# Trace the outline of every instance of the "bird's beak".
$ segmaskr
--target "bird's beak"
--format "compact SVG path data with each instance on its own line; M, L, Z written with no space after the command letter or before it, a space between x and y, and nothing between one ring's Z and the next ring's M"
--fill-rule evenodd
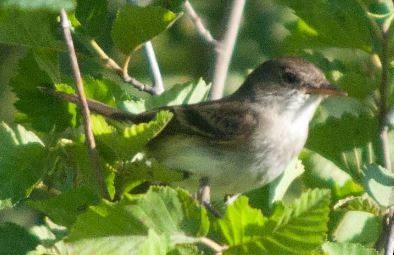
M306 93L311 94L321 95L332 96L347 96L347 93L341 89L336 86L329 83L325 83L321 85L319 86L321 87L307 87L306 89Z

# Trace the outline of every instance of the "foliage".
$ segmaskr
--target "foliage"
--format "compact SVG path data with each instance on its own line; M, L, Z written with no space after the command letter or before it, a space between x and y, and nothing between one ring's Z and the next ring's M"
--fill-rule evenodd
M91 114L92 127L97 144L98 155L111 200L102 199L97 193L97 183L86 146L81 116L76 105L44 93L48 89L69 94L75 94L66 48L59 30L58 13L61 8L67 9L87 97L113 107L135 114L171 105L190 104L206 101L211 87L201 78L179 84L171 84L162 95L150 96L138 91L119 77L119 70L110 70L99 59L94 43L119 63L130 57L130 71L141 70L139 50L144 43L152 40L162 42L157 48L166 70L173 70L180 77L182 68L197 69L199 75L206 70L207 63L198 67L198 62L207 58L205 48L192 48L196 40L187 28L188 22L181 18L184 0L155 0L117 1L103 0L49 1L5 0L0 3L0 48L9 49L9 54L0 58L0 114L3 110L2 97L9 88L15 96L15 115L9 123L2 121L0 125L0 215L21 208L35 209L37 219L30 226L8 222L0 223L0 254L167 254L213 254L219 245L223 254L361 254L370 255L381 254L373 248L382 233L381 225L387 208L394 204L394 174L383 167L383 155L379 132L387 116L381 116L380 108L384 99L379 93L383 75L387 74L389 87L393 78L394 37L391 25L394 15L392 1L364 0L330 1L312 0L248 1L244 23L246 33L241 33L234 68L242 80L247 69L261 59L250 39L260 38L258 43L267 56L296 55L311 61L320 67L330 81L338 85L348 93L349 98L329 98L322 104L310 126L310 132L304 152L290 164L282 176L269 184L240 196L231 204L221 207L222 217L216 219L185 190L168 186L187 177L183 172L165 167L155 160L144 155L144 150L171 122L173 114L166 110L158 111L148 122L136 124L119 122ZM217 1L192 2L194 6L202 6L210 26L219 26ZM283 32L279 39L271 38L271 44L261 38L275 25ZM394 90L388 88L386 106L392 113ZM394 132L388 127L388 145L394 147ZM264 26L269 18L272 26ZM391 159L394 166L393 148ZM177 61L178 57L187 61Z

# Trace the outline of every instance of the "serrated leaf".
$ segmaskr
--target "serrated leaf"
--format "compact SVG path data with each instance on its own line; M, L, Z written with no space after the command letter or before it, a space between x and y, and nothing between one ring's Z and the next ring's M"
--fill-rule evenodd
M19 10L11 8L0 8L0 43L14 45L31 48L39 48L61 51L65 50L65 46L61 40L57 38L56 33L58 26L56 19L58 15L57 13L50 13L40 10ZM36 2L34 1L25 1L28 2Z
M161 111L156 115L155 119L147 123L143 123L124 127L117 130L113 127L107 124L103 118L98 116L93 118L93 131L97 136L98 142L103 145L99 150L103 153L106 154L109 148L112 152L112 155L109 155L108 160L115 159L131 160L135 153L136 153L143 149L143 147L163 129L172 118L172 113L165 111Z
M82 25L83 30L87 32L87 34L93 37L99 36L99 35L103 34L109 23L107 10L108 6L108 0L77 0L77 7L75 12L75 16Z
M1 123L0 128L0 200L9 199L14 202L26 197L29 195L33 187L43 175L45 171L45 166L46 152L42 143L37 136L20 126L17 127L16 131L13 130L4 123Z
M116 254L145 255L166 255L168 250L170 250L170 245L169 241L164 237L166 236L159 235L153 230L149 230L148 235L144 236L120 236L100 237L93 240L89 239L76 242L71 245L71 250L76 254L84 255L95 254L99 255Z
M155 109L165 106L200 103L199 102L208 100L208 96L211 86L206 84L204 80L200 79L197 83L193 82L189 82L182 84L178 84L173 86L169 89L165 91L161 94L157 96L151 97L145 100L135 101L123 101L123 108L130 112L137 114L138 113Z
M34 250L39 243L39 241L34 235L30 234L27 230L20 226L16 224L9 222L0 223L0 245L1 249L0 254L25 254L29 251Z
M47 10L59 12L63 7L66 10L70 10L74 8L74 2L71 0L33 0L35 1L27 0L2 0L0 4L0 7L14 7L22 9L31 11L32 10Z
M335 164L318 154L308 150L305 150L301 155L302 160L305 166L306 170L305 174L302 176L304 184L309 188L330 188L334 197L334 201L350 195L360 195L363 191L362 186L355 182L350 176L335 165Z
M394 205L394 174L387 170L382 167L375 164L371 164L373 165L368 165L364 166L363 171L363 183L366 190L371 197L374 198L377 203L385 207L389 207Z
M250 207L247 197L241 196L233 203L227 207L225 214L222 219L219 219L217 223L220 230L221 234L229 245L236 245L245 243L259 237L262 231L262 227L267 219L263 217L261 211Z
M73 245L78 245L82 242L89 242L90 252L99 252L97 244L102 244L105 239L112 248L113 246L109 240L123 236L128 237L128 242L124 242L118 243L117 249L127 249L132 245L140 247L141 239L148 238L152 230L157 235L171 241L171 245L182 243L187 243L195 241L193 237L201 236L207 233L209 225L209 221L205 210L200 206L186 193L181 190L174 190L167 187L152 187L146 194L136 197L130 199L126 198L117 203L112 203L105 201L96 206L90 207L89 211L79 216L71 231L68 241Z
M346 211L342 216L335 227L332 236L333 241L341 243L359 243L366 246L373 246L379 237L380 235L382 223L381 218L372 214L367 212L357 211Z
M10 85L18 98L15 104L18 111L23 114L23 118L19 117L19 122L29 122L33 128L39 131L49 132L50 130L62 131L66 128L75 126L76 122L76 106L60 100L54 97L45 95L37 88L43 86L49 86L54 82L38 65L33 54L29 53L25 58L20 61L17 75L10 80Z
M357 181L361 181L361 172L363 164L372 163L376 157L376 150L378 127L378 120L366 112L359 115L355 115L350 113L346 113L339 117L330 117L323 122L312 124L306 146L309 149L318 153L333 162L343 170L349 174Z
M323 244L322 248L326 255L342 255L344 254L349 255L382 255L382 253L380 253L373 249L366 248L359 244L347 243L337 243L327 242Z
M344 199L345 201L346 202L339 206L341 210L352 211L361 211L368 212L375 215L381 215L381 210L377 203L372 200L368 195L365 194L362 196L351 198L349 197Z
M125 54L129 54L136 49L142 44L150 40L165 30L176 20L177 16L175 13L160 7L154 6L140 7L132 5L125 5L118 13L113 25L111 35L116 46Z
M97 203L98 199L95 193L86 188L82 187L76 189L65 192L55 197L44 200L31 201L30 200L28 204L32 207L44 213L49 217L56 223L64 226L69 227L74 223L78 215L84 212L88 207L90 205Z
M315 1L311 0L304 1L298 0L280 0L279 2L293 9L296 15L302 19L297 25L291 27L292 33L286 40L288 45L292 47L301 47L306 48L323 46L349 48L358 48L367 52L371 52L373 46L372 27L369 22L367 14L356 0L343 1L339 0L328 1L320 0Z
M313 190L305 193L298 199L288 207L283 207L272 215L264 225L261 232L259 230L259 238L255 237L248 242L232 246L223 254L303 254L311 254L323 243L327 229L330 199L330 193L326 190Z

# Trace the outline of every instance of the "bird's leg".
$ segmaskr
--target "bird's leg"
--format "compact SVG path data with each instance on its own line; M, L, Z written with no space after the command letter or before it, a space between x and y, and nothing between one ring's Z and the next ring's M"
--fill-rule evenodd
M209 179L206 177L204 177L200 179L200 184L199 189L197 193L197 198L200 203L210 212L216 217L220 217L220 213L213 207L210 201L210 188Z

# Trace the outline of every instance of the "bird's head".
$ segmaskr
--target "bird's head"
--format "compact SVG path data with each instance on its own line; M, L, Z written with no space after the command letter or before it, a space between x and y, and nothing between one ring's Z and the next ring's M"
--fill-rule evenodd
M328 82L321 70L311 63L299 58L279 58L271 60L265 62L256 68L247 78L236 94L255 96L266 95L279 95L292 92L296 95L311 95L321 98L332 95L342 96L347 94Z

